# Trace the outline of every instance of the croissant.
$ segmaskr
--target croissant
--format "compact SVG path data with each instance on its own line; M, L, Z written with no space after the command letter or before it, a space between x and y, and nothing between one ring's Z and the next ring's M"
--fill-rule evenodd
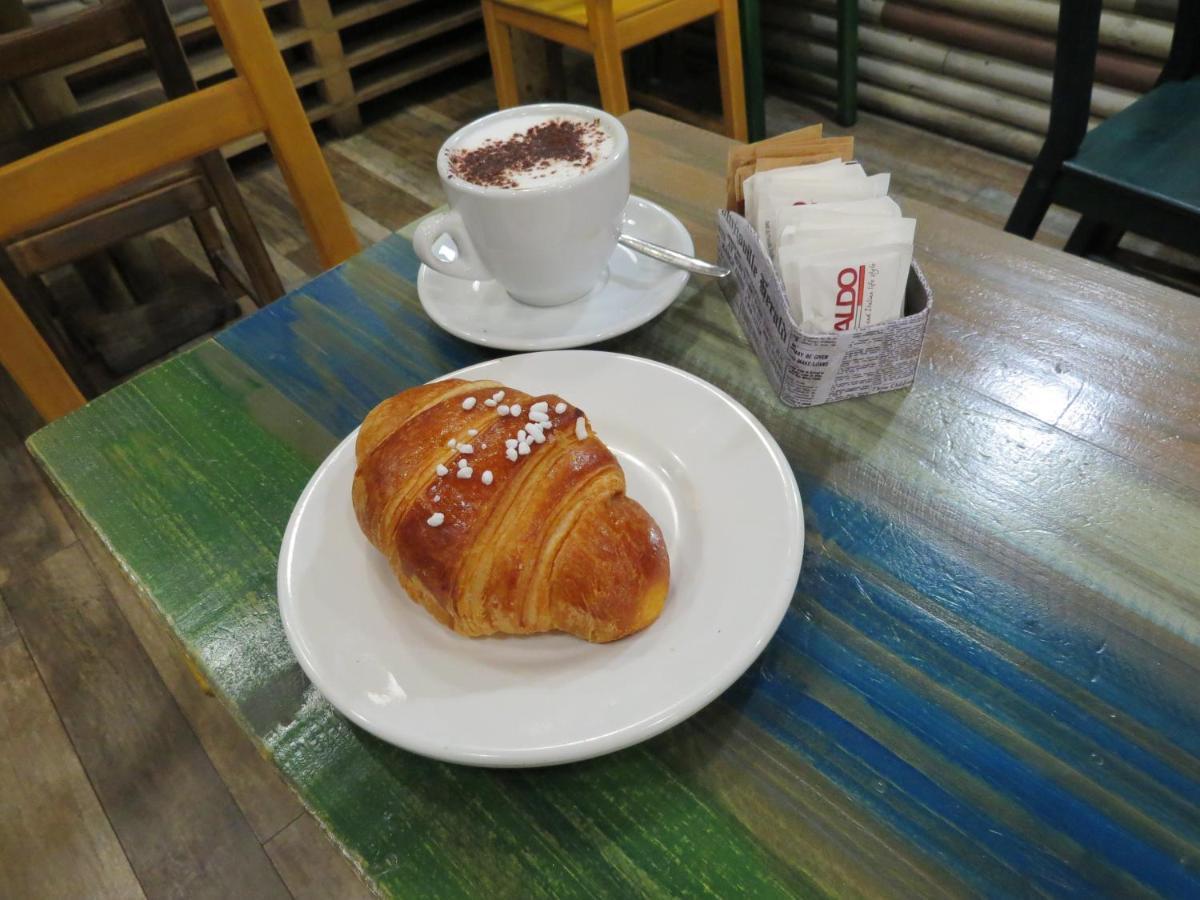
M451 379L408 389L380 403L367 416L357 437L353 503L362 532L383 555L406 592L441 622L462 635L527 634L559 630L593 642L610 642L645 628L659 616L668 592L669 562L661 530L641 505L626 496L624 473L608 448L592 431L584 413L555 395L533 397L495 382Z

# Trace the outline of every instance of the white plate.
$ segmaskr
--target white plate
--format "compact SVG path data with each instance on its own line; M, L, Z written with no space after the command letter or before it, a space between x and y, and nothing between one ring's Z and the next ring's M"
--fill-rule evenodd
M606 280L584 298L559 307L540 308L514 301L497 282L455 279L421 265L417 282L419 299L429 317L443 329L465 340L484 346L517 351L549 350L584 346L623 334L647 322L668 307L686 286L688 273L618 246L610 260ZM691 255L695 252L692 240L683 224L662 206L632 195L626 206L622 232Z
M532 394L557 392L581 407L627 473L628 494L643 504L663 529L671 561L671 588L660 620L634 636L602 646L560 634L469 639L453 633L405 595L381 555L362 536L351 505L355 431L319 467L295 507L284 537L278 569L279 608L290 644L312 683L350 720L388 742L420 754L453 762L490 766L536 766L585 759L629 746L673 726L712 701L753 662L776 630L790 602L800 570L804 534L800 498L793 474L777 443L754 417L726 394L690 374L640 358L584 350L505 357L476 365L452 375L496 380Z

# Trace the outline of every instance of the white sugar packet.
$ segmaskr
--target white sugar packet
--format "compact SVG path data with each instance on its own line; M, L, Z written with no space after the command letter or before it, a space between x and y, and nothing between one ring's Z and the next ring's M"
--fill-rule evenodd
M882 196L861 200L839 201L793 205L782 210L784 216L791 215L797 217L809 215L836 215L901 218L902 214L900 206L888 196ZM781 218L781 228L795 222L784 222Z
M774 221L768 223L768 230L763 242L772 261L778 266L778 241L776 236L789 227L816 228L823 230L835 230L841 228L859 228L869 226L873 223L900 220L903 215L899 206L887 196L859 201L810 204L789 207L780 211Z
M898 319L903 313L904 299L912 256L915 219L882 219L873 227L820 230L790 226L781 233L778 266L794 317L804 331L815 333L851 330Z
M860 165L836 161L757 172L744 182L746 216L779 271L796 321L809 333L851 330L900 318L903 309L915 233L915 220L904 218L898 205L887 196L891 174L867 175Z
M787 193L765 195L760 198L756 208L756 218L748 219L768 249L773 244L773 235L777 229L776 222L788 211L801 206L885 198L887 194L890 181L890 172L859 178L842 178L827 182L815 181L804 184L792 184Z
M784 252L808 255L842 247L870 247L888 244L912 244L915 236L916 220L911 218L863 217L827 214L813 216L796 224L787 226L779 233L774 261L777 265Z
M825 183L843 180L863 180L867 176L859 163L848 164L839 159L819 163L784 167L758 172L745 179L743 186L746 218L753 226L757 220L761 198L790 195L800 185L813 182Z

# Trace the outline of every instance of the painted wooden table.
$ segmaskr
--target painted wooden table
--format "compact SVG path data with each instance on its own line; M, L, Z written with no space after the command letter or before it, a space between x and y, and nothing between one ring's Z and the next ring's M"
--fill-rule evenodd
M345 722L306 682L285 641L275 603L276 552L293 503L318 462L382 397L487 355L437 330L420 312L413 284L418 266L403 234L390 238L189 353L156 368L33 436L30 447L171 625L204 673L340 846L382 892L405 896L851 895L1200 894L1200 301L915 203L921 258L937 296L925 352L913 389L797 412L776 401L718 290L697 283L660 319L604 347L662 360L700 375L735 395L765 423L788 453L803 492L808 546L792 609L764 655L732 689L693 719L644 745L588 763L544 770L486 771L434 763L383 744ZM714 210L723 195L724 139L645 114L631 114L635 190L679 212L704 255L714 255Z

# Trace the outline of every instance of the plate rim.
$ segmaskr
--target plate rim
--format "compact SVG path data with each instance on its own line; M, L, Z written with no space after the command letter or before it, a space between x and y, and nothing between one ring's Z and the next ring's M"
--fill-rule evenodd
M460 330L451 326L426 299L422 291L422 282L439 275L423 263L419 266L416 283L417 295L423 311L440 329L463 341L487 348L524 353L583 348L627 333L645 324L663 312L675 302L689 283L690 274L682 269L673 274L679 281L678 288L664 292L664 300L650 306L647 310L588 336L560 335L537 339L516 339L505 337L469 337ZM688 247L681 251L689 255L694 254L694 241L688 229L678 217L660 204L631 192L628 202L637 201L656 210L677 225L687 240Z
M345 709L322 689L322 681L304 650L304 644L286 602L287 561L304 509L313 491L345 446L357 437L361 424L339 441L313 472L291 511L280 547L276 572L277 604L289 647L312 687L342 716L384 742L420 756L445 762L488 768L526 768L565 764L599 757L640 744L687 720L713 702L754 664L778 630L789 609L802 568L806 531L799 487L789 461L773 435L758 418L724 390L694 374L662 362L628 354L590 350L570 349L504 356L484 361L435 377L425 384L462 376L519 358L576 354L599 355L663 370L719 397L746 422L769 453L776 470L790 488L783 497L798 538L781 566L781 584L791 584L774 599L775 615L740 655L726 659L702 691L683 693L658 713L620 729L558 746L482 753L473 750L461 751L424 740L400 742L353 709Z

